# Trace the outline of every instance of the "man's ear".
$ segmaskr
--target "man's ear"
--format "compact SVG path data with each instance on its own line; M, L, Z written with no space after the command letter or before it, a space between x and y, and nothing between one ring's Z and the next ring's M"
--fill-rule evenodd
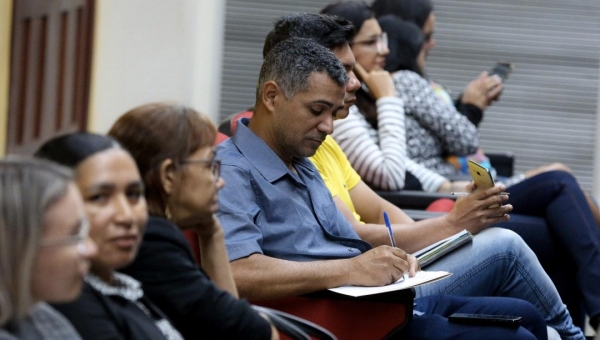
M177 173L176 168L174 162L170 159L165 159L160 165L160 177L161 183L166 194L169 195L172 193L175 187L177 179Z
M266 82L263 86L261 100L263 105L268 111L273 112L275 111L275 102L280 98L277 98L283 95L279 87L276 82L271 80Z

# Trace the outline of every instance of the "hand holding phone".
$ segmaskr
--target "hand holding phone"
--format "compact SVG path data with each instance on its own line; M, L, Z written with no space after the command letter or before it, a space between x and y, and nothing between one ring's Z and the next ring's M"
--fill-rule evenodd
M473 180L476 186L476 191L486 190L495 187L494 181L491 174L488 169L477 163L472 160L469 160L468 163L469 170ZM489 208L495 208L499 207L499 205L494 205Z
M468 160L468 167L472 178L476 185L477 191L482 190L488 189L494 187L494 181L491 174L488 169L472 160Z
M510 73L514 70L514 64L506 62L497 62L496 64L488 73L489 76L496 75L504 82L508 77Z
M512 328L518 328L521 323L522 317L518 316L497 315L473 314L455 313L447 317L450 322L465 324L477 325L502 326Z
M491 104L490 103L498 98L503 89L502 81L497 77L491 76L486 72L482 72L479 76L467 84L461 96L461 102L465 104L470 104L475 106L482 110Z
M363 84L363 89L368 93L376 100L385 97L393 97L396 95L394 85L390 73L384 70L379 70L368 72L357 62L355 65L354 70L357 77Z

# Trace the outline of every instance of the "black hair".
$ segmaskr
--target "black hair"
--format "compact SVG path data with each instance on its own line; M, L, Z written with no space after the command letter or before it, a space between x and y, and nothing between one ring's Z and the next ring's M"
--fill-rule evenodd
M260 71L256 94L257 105L260 101L263 86L266 82L271 80L275 81L282 91L286 99L290 99L298 93L307 91L309 88L309 77L314 72L325 73L337 84L342 87L347 83L348 77L343 65L331 51L311 39L301 38L290 38L276 45L266 56Z
M293 37L312 39L319 44L330 50L340 47L345 44L349 44L355 36L356 32L351 22L345 19L339 17L327 15L311 13L296 13L279 18L274 24L274 28L266 35L263 51L263 59L269 53L274 46L283 41Z
M375 17L375 15L366 3L361 1L340 1L328 5L322 9L320 13L324 14L335 15L348 20L352 23L357 33L360 29L365 21Z
M393 15L387 15L378 19L380 25L383 31L387 32L388 38L388 47L390 52L386 57L385 69L392 73L401 70L409 70L417 73L423 77L423 70L420 69L417 63L417 59L425 41L424 35L421 29L414 23L402 20Z
M79 132L58 136L47 141L34 153L35 157L50 160L67 167L74 169L82 162L94 154L109 149L116 148L120 148L119 144L112 138L104 135L83 132Z
M429 0L375 0L371 7L375 14L378 18L385 15L392 14L397 16L404 20L415 23L418 27L422 29L431 13L433 12L433 3Z

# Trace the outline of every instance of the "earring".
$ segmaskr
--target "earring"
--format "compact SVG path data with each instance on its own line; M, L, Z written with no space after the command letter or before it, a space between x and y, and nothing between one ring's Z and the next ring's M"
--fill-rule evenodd
M168 203L165 208L165 216L167 220L171 220L172 217L169 207Z

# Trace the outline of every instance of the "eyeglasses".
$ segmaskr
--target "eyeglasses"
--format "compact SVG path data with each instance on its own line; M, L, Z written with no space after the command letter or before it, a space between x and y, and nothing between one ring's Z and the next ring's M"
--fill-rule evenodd
M387 34L386 32L382 32L382 34L371 39L367 40L360 41L356 41L352 42L352 44L356 44L363 45L370 48L374 49L380 54L384 53L384 52L388 47L388 39Z
M433 32L430 32L426 34L425 35L424 39L425 43L429 43L432 40L433 36Z
M216 182L220 177L220 170L221 162L222 161L213 159L207 160L203 160L187 159L189 160L184 160L179 163L184 164L205 164L209 165L212 174L215 181Z
M64 238L55 238L43 239L40 245L43 247L53 247L71 245L77 244L78 250L80 253L84 253L86 249L86 242L89 236L90 224L86 217L80 221L79 230L77 234Z

